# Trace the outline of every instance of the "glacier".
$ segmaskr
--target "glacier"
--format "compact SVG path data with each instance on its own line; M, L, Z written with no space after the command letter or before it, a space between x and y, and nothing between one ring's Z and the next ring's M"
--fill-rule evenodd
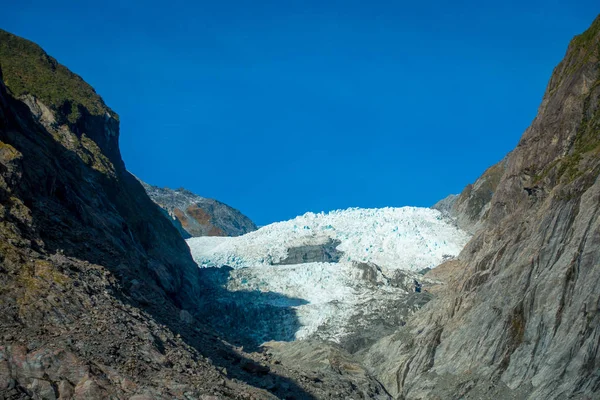
M389 327L396 326L428 300L427 281L418 271L428 268L433 268L446 259L456 257L470 238L468 233L460 229L446 216L434 209L414 207L395 208L353 208L322 213L307 213L290 220L271 224L239 237L199 237L186 240L194 259L201 268L229 267L226 282L222 283L227 292L277 293L283 296L257 296L258 301L270 307L290 307L298 318L297 327L277 327L294 331L289 340L300 340L314 337L342 344L354 351L359 344L378 336ZM425 293L414 293L414 280L425 283ZM293 261L305 260L299 263L289 263L291 252L297 253ZM264 332L254 332L261 339L270 337Z

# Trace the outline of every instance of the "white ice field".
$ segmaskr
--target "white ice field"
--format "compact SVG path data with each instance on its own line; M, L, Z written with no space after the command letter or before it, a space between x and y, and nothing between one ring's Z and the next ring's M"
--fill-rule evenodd
M290 297L304 299L309 304L294 306L302 327L296 332L296 339L308 338L319 330L320 335L337 342L344 335L351 317L359 313L378 312L377 307L385 307L386 299L394 299L407 294L406 290L386 284L385 276L398 269L413 272L437 266L446 256L457 256L471 236L458 228L438 211L429 208L404 207L396 208L366 209L354 208L323 213L307 213L291 220L267 225L254 232L238 237L199 237L186 240L199 267L219 267L226 265L234 268L227 284L227 290L276 292ZM342 242L336 248L343 253L338 263L315 262L291 265L272 265L286 258L289 248L327 243L331 239ZM378 277L379 285L373 285L361 279L362 272L354 262L370 262L378 265L383 273ZM284 303L274 306L289 306Z

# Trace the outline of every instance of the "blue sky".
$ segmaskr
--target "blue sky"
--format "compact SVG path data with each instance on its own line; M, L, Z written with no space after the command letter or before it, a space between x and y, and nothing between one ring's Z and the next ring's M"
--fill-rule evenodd
M428 206L450 193L456 193L511 150L534 117L553 67L562 59L571 37L585 30L600 11L598 1L511 1L497 2L463 1L412 2L372 1L111 1L95 2L3 0L0 27L40 44L46 51L88 81L121 118L121 150L128 169L148 183L175 188L183 186L203 196L216 198L239 209L261 225L303 213L349 207Z

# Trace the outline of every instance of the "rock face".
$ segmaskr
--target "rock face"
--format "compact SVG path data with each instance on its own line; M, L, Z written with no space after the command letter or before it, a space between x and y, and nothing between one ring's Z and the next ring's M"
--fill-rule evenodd
M216 200L204 198L184 189L173 190L149 185L141 182L150 198L168 214L169 218L180 232L184 238L207 236L239 236L257 229L256 225L247 217L237 210Z
M301 246L291 247L287 249L287 257L277 262L274 262L273 265L287 265L318 262L331 263L337 263L344 253L336 248L341 244L341 240L336 240L329 238L325 243L317 244L310 244Z
M466 189L451 208L462 212L458 220L471 225L477 233L457 258L441 268L447 284L435 292L439 295L426 305L406 326L375 344L362 359L394 397L410 399L499 398L558 399L588 399L600 397L600 125L600 16L586 32L573 39L562 62L555 68L537 116L516 147L501 164L493 167L474 185Z
M450 194L445 198L439 201L430 208L436 209L442 212L442 213L450 215L452 211L452 209L459 195L455 194Z
M506 168L506 162L507 158L486 170L482 176L477 179L475 183L467 185L463 190L460 195L450 195L436 203L432 208L437 209L454 218L458 226L467 231L472 233L478 230L486 219L492 197Z
M92 399L253 398L260 399L291 398L357 398L348 379L314 381L303 378L297 370L274 364L268 354L248 354L225 342L197 319L207 287L182 237L145 192L139 181L126 171L118 149L119 118L85 82L32 43L0 30L0 251L0 399ZM384 391L373 379L369 377L371 390Z

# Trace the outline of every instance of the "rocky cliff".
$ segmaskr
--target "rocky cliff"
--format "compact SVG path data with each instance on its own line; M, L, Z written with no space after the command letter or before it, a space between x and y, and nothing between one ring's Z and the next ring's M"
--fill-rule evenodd
M561 399L591 399L600 397L600 134L600 16L587 31L573 39L562 62L554 70L536 118L523 135L518 145L501 164L487 171L477 184L468 187L451 207L478 232L457 258L429 274L443 273L446 287L407 324L393 335L384 338L363 355L364 361L394 397L412 399L492 398Z
M432 208L440 210L454 219L459 227L472 233L478 230L486 219L492 197L506 168L506 163L507 157L501 161L488 169L472 184L467 185L459 195L450 195L436 203Z
M0 399L80 399L263 398L267 399L291 397L305 399L332 397L359 398L351 379L337 375L335 380L324 375L302 373L277 363L269 353L248 354L224 341L194 317L198 308L211 306L202 300L207 287L181 236L156 205L148 197L139 181L126 171L118 149L119 118L84 81L53 59L35 44L0 30L0 239ZM373 397L386 393L369 374L362 373L364 396Z
M153 186L142 182L145 189L151 199L164 210L184 238L204 236L238 236L257 230L256 225L247 217L237 210L225 204L213 199L204 198L184 189L175 190Z

